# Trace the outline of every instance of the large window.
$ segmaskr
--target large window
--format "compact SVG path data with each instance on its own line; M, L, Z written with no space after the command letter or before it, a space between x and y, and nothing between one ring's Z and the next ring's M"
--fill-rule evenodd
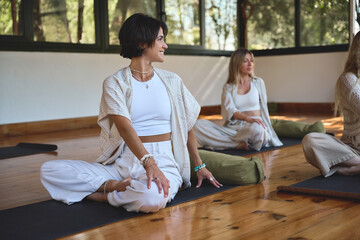
M349 12L350 0L274 0L270 1L252 0L100 0L0 0L0 50L100 52L119 52L118 32L125 19L134 13L139 12L164 20L167 24L169 30L166 40L169 46L167 53L172 54L205 55L230 55L232 51L239 47L248 47L257 55L286 54L335 51L346 51L349 44Z

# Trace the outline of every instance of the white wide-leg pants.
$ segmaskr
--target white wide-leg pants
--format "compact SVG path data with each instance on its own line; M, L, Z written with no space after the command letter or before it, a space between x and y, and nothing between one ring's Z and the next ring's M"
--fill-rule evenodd
M198 142L200 145L217 150L219 150L231 148L235 148L238 144L242 142L246 142L250 147L258 151L263 147L267 145L269 141L269 135L266 130L262 126L257 123L250 123L242 121L235 125L220 126L208 120L202 119L198 119L193 129Z
M108 200L111 205L124 207L128 211L155 212L165 207L167 203L173 199L178 191L182 184L182 178L179 172L179 168L174 158L172 151L171 141L163 141L165 142L143 143L148 152L153 155L156 163L159 168L170 182L169 196L164 199L164 193L159 194L157 185L153 181L150 189L147 188L147 180L146 171L128 147L125 147L123 154L112 165L103 165L99 163L92 163L76 160L57 160L45 162L41 168L41 182L51 195L53 199L61 201L70 204L80 201L95 191L107 180L121 180L130 176L132 179L131 184L122 192L113 191L108 194Z

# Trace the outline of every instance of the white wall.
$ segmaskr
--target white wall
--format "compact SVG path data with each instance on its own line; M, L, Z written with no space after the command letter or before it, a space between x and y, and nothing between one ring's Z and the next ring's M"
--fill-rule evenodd
M59 119L92 116L97 115L101 93L101 87L103 79L123 67L128 65L129 61L122 58L117 54L54 53L32 52L0 52L0 124L4 124ZM266 82L269 102L333 102L333 87L338 76L341 72L347 55L345 52L330 53L260 57L256 57L256 75L262 77ZM226 80L228 57L188 56L172 56L168 55L165 62L156 66L172 71L180 75L189 89L202 106L216 105L220 104L222 86Z
M266 84L268 96L268 101L279 102L308 102L317 103L334 101L334 87L337 79L343 70L347 56L347 52L338 52L336 53L306 54L302 55L293 55L266 57L260 57L256 58L256 75L263 78Z

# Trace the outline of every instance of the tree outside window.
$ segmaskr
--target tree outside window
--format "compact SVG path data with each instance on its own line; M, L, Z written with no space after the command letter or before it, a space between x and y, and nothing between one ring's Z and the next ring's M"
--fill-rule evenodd
M94 44L95 42L95 33L94 10L94 4L93 0L34 0L33 12L34 18L34 41L45 42L81 43Z
M206 49L223 50L227 50L231 51L236 49L238 44L237 29L237 23L236 19L237 13L237 0L230 1L214 0L205 0L205 37L206 41L205 46Z
M321 46L347 43L349 38L349 0L301 0L301 46Z
M248 7L252 8L252 15L250 10L246 9L247 19L247 37L247 48L254 50L258 50L295 47L295 8L293 0L274 0L265 2L261 0L251 0Z
M9 1L9 0L5 1L4 0L0 1L0 35L22 35L22 16L20 13L21 4L21 0L13 0Z
M249 48L255 50L273 49L297 47L318 46L327 46L339 44L347 44L349 41L349 0L300 0L299 10L300 14L299 39L299 46L296 46L295 32L297 31L295 27L296 16L295 11L295 5L293 0L274 0L265 2L260 0L245 0L253 9L253 13L249 17L247 23L247 43Z
M169 32L166 40L168 44L194 45L200 45L200 27L199 4L199 0L165 0L166 22L168 26Z
M108 18L109 26L108 24L109 30L109 45L119 45L118 35L120 28L125 20L130 16L135 13L143 13L152 17L156 17L156 1L152 0L108 0Z

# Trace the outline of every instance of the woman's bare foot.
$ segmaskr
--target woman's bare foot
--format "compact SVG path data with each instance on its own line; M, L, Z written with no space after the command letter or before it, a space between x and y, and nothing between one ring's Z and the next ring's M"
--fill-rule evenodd
M132 178L130 177L128 177L120 181L118 180L108 180L103 184L101 186L97 191L87 196L86 199L101 202L108 202L107 196L109 191L110 192L111 192L115 190L119 192L121 191L125 191L127 186L131 186L130 185ZM105 192L104 189L104 185L105 187ZM105 185L106 183L106 187Z
M250 149L249 145L245 142L243 142L239 143L236 147L236 149L246 150L250 150Z
M337 173L341 175L355 175L360 174L360 165L356 165L358 166L344 167L343 167L337 170L336 173Z
M95 192L91 194L86 197L87 200L89 200L101 202L108 202L107 198L107 194L106 194L99 192Z
M107 197L108 193L117 190L115 191L121 192L125 191L127 186L130 186L131 181L132 177L128 177L120 181L118 180L108 180L95 192L87 196L86 199L99 202L108 202ZM104 192L104 188L105 186L105 190ZM106 183L106 187L105 185Z
M336 165L334 166L340 167L342 167L336 171L338 174L345 175L355 175L360 174L360 157L358 156L354 157L356 158L351 159Z
M125 191L127 186L131 186L130 185L132 178L130 177L128 177L120 181L118 180L109 180L107 181L105 191L107 192L111 192L115 190L119 192L124 191ZM104 190L102 187L102 192L104 192Z

